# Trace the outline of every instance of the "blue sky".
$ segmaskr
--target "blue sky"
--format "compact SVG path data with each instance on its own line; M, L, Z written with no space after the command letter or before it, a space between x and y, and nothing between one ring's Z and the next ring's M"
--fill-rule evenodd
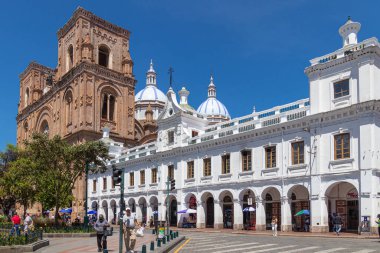
M214 72L214 79L217 89L217 98L225 104L233 118L251 113L254 105L258 111L304 98L309 97L308 81L303 72L312 58L326 54L343 46L337 29L347 20L348 15L363 25L358 40L363 40L370 37L380 37L378 13L380 1L349 1L269 0L265 1L247 0L167 0L73 1L64 1L3 1L0 12L1 35L0 44L2 55L0 63L1 78L0 85L1 89L0 98L1 113L0 150L4 149L7 143L15 143L17 106L19 97L19 82L18 75L25 69L29 62L34 60L44 65L55 68L57 64L57 30L64 25L77 7L81 6L107 20L131 31L130 51L135 64L134 71L137 80L136 93L145 86L145 73L152 57L158 77L158 85L161 90L167 91L169 78L166 72L171 65L174 69L174 88L177 92L184 85L190 90L189 103L196 108L206 99L210 73Z

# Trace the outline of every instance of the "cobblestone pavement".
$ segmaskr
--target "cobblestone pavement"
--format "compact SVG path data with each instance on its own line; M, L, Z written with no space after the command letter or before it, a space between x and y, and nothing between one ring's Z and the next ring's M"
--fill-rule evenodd
M97 248L96 237L92 237L90 238L47 238L50 242L50 246L42 248L34 252L41 253L88 253L97 252ZM135 252L141 252L142 245L145 244L149 253L150 242L155 240L155 236L148 232L142 237L138 237L135 249ZM113 236L108 237L107 241L109 253L110 252L118 253L119 245L119 232L114 232ZM124 240L123 242L123 252L125 252Z
M274 237L266 235L254 235L236 234L220 232L221 233L195 232L189 232L181 231L181 235L186 235L186 240L171 252L190 253L205 253L209 252L216 253L259 253L263 252L268 253L274 252L279 253L336 253L380 253L380 239L369 239L337 238L304 237L282 236Z

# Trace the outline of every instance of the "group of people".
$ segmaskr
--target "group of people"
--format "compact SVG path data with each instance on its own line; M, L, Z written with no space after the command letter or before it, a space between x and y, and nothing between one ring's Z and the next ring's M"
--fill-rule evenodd
M130 208L126 208L126 213L122 219L123 226L123 230L125 245L127 253L133 253L136 242L136 237L139 233L141 235L143 228L137 221L135 216L132 215ZM98 220L95 222L94 227L97 232L97 240L98 252L102 252L103 249L107 249L107 229L110 225L107 221L102 214L100 214ZM136 232L136 228L139 230Z
M12 222L12 227L10 233L12 236L15 235L20 236L21 234L21 220L20 216L16 213L12 216L11 220ZM23 230L24 234L27 234L34 229L33 219L31 217L29 213L27 213L23 221L23 226L24 224Z

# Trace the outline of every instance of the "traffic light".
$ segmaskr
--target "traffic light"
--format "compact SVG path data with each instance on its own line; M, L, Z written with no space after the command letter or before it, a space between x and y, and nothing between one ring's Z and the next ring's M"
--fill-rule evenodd
M116 185L120 185L122 180L122 173L123 173L122 169L118 169L115 167L113 167L113 176L114 184Z
M169 189L174 190L175 188L175 179L171 179L170 182L170 183L171 188Z

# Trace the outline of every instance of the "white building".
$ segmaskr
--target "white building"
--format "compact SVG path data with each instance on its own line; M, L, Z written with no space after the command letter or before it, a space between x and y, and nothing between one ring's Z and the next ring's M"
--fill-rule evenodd
M343 47L332 53L311 60L311 65L304 70L310 81L310 99L305 99L226 121L229 116L227 109L216 112L202 107L216 104L201 105L197 112L184 105L184 98L179 105L172 89L168 90L166 104L157 120L158 128L157 141L129 149L119 148L120 152L110 163L124 169L126 194L125 201L143 222L151 217L153 211L158 210L160 220L165 220L166 206L166 177L175 178L176 189L170 193L170 224L183 226L183 219L175 212L188 208L196 209L197 214L186 218L194 221L197 227L231 228L238 229L249 227L261 230L268 228L272 217L277 215L283 231L303 229L304 217L294 217L295 213L301 210L310 210L311 232L327 232L329 228L329 219L332 213L339 213L344 221L343 229L357 231L362 216L369 216L372 229L376 230L375 218L380 211L380 125L379 117L380 107L380 45L375 37L357 44L357 33L361 27L359 23L349 20L338 30L343 40ZM103 174L91 175L89 179L89 203L111 220L119 210L119 187L112 187L112 170ZM214 115L222 115L220 124L210 119L209 111ZM215 98L213 79L209 87L209 97ZM255 212L243 212L244 207L254 206Z

